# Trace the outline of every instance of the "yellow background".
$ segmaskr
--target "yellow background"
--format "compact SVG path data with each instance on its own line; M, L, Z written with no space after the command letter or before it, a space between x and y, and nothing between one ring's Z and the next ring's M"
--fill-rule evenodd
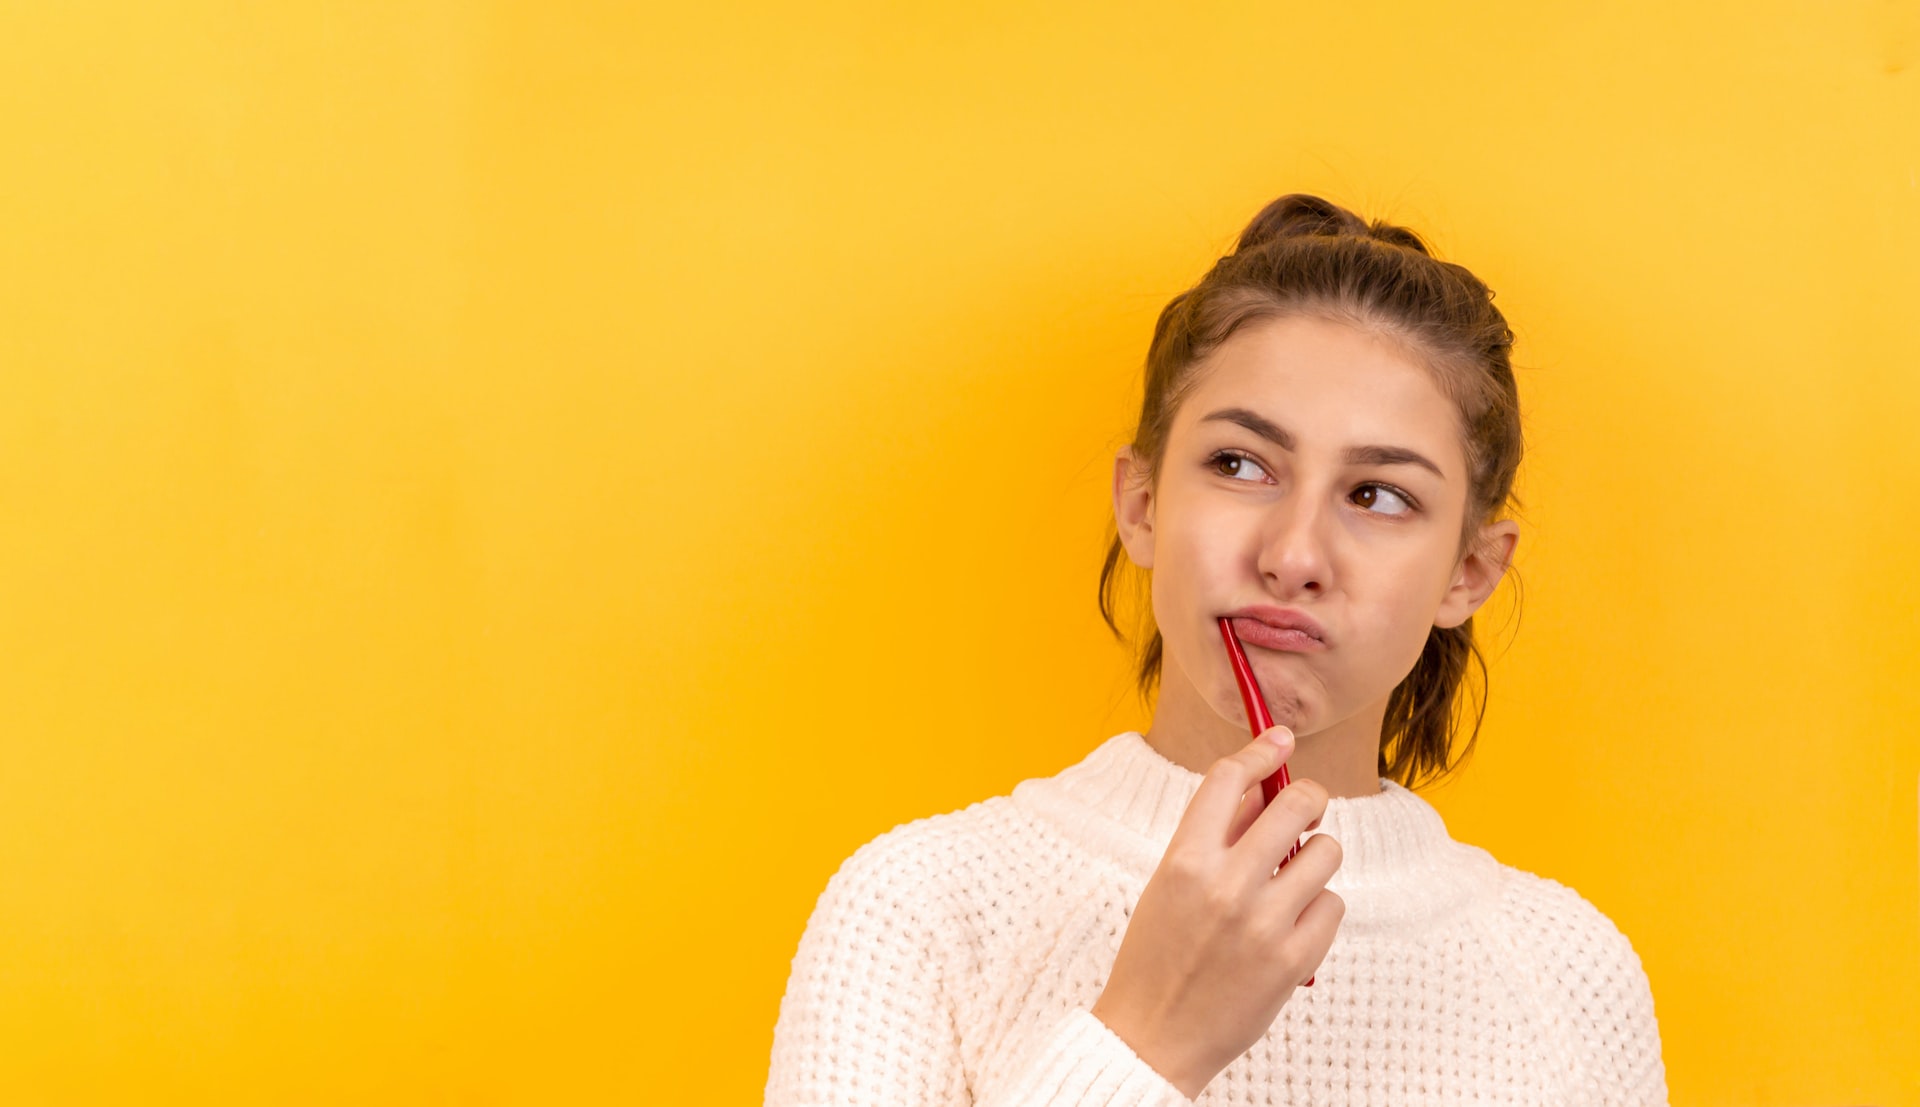
M1492 639L1493 699L1479 755L1461 780L1432 793L1456 836L1577 887L1630 934L1651 975L1676 1104L1920 1104L1916 786L1920 773L1920 327L1920 9L1912 2L1560 5L1482 4L14 4L0 24L0 1102L36 1103L757 1103L786 967L815 896L848 852L898 822L959 807L1065 765L1144 717L1093 605L1111 452L1127 433L1151 321L1268 198L1307 189L1414 226L1491 282L1517 328L1529 432L1520 620Z

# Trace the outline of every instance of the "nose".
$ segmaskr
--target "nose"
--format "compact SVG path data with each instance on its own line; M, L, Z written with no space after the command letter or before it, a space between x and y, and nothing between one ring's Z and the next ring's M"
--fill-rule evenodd
M1336 524L1326 500L1305 484L1297 484L1289 494L1276 501L1262 527L1260 551L1257 566L1274 594L1281 597L1323 594L1329 585L1332 565L1330 527Z

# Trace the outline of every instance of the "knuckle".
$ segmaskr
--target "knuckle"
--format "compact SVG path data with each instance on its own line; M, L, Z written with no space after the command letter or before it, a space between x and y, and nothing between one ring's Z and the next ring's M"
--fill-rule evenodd
M1292 938L1293 924L1278 912L1266 912L1251 920L1248 926L1249 936L1258 948L1284 948Z
M1254 748L1245 748L1218 760L1209 769L1206 775L1236 786L1242 785L1250 779L1265 775L1268 760L1262 751Z
M1159 869L1173 880L1183 884L1199 883L1204 877L1205 867L1201 860L1193 851L1186 849L1169 849L1164 855Z
M1303 976L1314 963L1314 949L1311 935L1302 929L1296 929L1273 944L1289 972L1297 972Z
M1239 753L1218 759L1209 767L1204 775L1209 779L1230 782L1238 781L1243 774L1242 762L1238 761Z
M1229 888L1218 881L1204 888L1200 900L1208 917L1221 920L1230 920L1237 918L1242 908L1242 900Z
M1324 791L1310 781L1297 781L1281 791L1276 798L1276 803L1284 805L1287 810L1304 822L1309 821L1324 811L1325 801Z

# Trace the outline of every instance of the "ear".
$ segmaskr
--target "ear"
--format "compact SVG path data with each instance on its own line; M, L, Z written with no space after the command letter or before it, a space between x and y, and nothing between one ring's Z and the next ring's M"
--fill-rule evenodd
M1453 579L1434 618L1434 626L1444 629L1459 626L1472 616L1491 594L1509 565L1518 537L1518 523L1503 519L1485 525L1456 568Z
M1145 463L1135 456L1132 446L1121 448L1116 456L1113 477L1113 495L1116 526L1120 540L1134 564L1143 569L1152 569L1154 540L1152 492Z

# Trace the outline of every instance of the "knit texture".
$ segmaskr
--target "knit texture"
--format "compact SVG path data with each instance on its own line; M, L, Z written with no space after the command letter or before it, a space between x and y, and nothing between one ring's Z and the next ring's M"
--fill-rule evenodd
M820 1105L1028 1107L1141 1107L1405 1104L1666 1105L1665 1075L1649 984L1631 944L1604 915L1567 886L1496 862L1486 851L1451 840L1438 813L1415 793L1384 779L1378 795L1330 799L1320 830L1341 844L1344 862L1328 886L1346 901L1345 917L1312 987L1296 989L1265 1036L1190 1101L1089 1012L1106 982L1134 906L1202 779L1127 731L1055 776L1023 781L1007 795L897 827L860 847L828 881L800 940L775 1027L766 1098L769 1107Z

